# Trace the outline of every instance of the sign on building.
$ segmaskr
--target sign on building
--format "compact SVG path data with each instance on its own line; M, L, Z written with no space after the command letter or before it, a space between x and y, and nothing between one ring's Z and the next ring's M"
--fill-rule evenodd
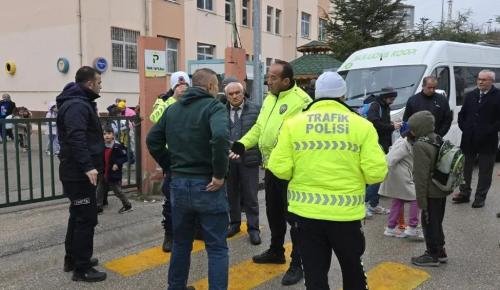
M145 50L145 77L162 77L166 76L166 71L167 73L166 66L165 55L165 51L151 50Z

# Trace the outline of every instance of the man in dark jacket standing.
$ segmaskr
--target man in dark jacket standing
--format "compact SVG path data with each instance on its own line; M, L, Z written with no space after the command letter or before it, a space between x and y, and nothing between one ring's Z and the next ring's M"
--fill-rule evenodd
M438 82L436 78L432 76L428 76L423 79L421 92L409 98L407 102L403 118L403 122L407 122L410 117L415 113L421 111L430 111L433 115L435 119L435 133L442 137L444 137L450 129L453 118L453 114L449 106L448 99L444 96L435 92Z
M97 224L96 188L98 175L103 173L104 147L103 134L97 112L95 100L100 97L101 81L100 73L91 67L85 66L76 71L75 83L67 84L60 95L56 98L59 113L57 117L57 127L60 145L60 160L59 173L64 193L71 201L69 210L70 214L65 244L66 250L64 269L67 272L74 270L72 280L77 281L95 282L106 280L106 273L97 271L92 267L97 265L97 259L92 259L94 229Z
M257 245L261 243L259 225L258 184L260 159L260 154L257 147L245 152L240 159L231 160L228 181L228 196L230 207L230 225L228 238L240 232L241 218L241 205L244 208L247 219L247 224L249 237L252 244ZM232 142L237 141L249 131L256 121L260 110L259 106L245 99L243 85L238 82L230 82L224 89L226 97L228 102L227 106L229 113L230 127L229 125L230 139Z
M209 259L209 289L228 289L228 249L226 240L228 229L228 205L224 182L228 167L229 138L227 110L215 97L218 91L218 81L215 72L209 69L198 69L192 77L193 87L188 88L179 101L168 107L158 123L150 130L146 141L150 153L162 168L170 168L172 178L170 183L172 211L173 239L173 247L168 276L169 289L186 289L190 265L190 258L196 219L200 221Z
M390 106L395 100L398 93L391 88L383 88L382 92L370 106L367 116L367 119L372 122L377 132L379 139L379 143L386 154L387 154L392 143L392 134L394 130L398 130L401 126L401 122L392 122L390 114ZM367 206L366 217L369 218L374 214L388 214L389 210L379 205L379 194L378 194L380 183L367 186L365 200L368 204Z
M494 166L498 143L498 133L500 130L500 90L493 86L495 79L495 72L488 70L483 70L478 74L477 84L478 88L466 94L465 100L461 110L458 116L458 123L459 127L462 131L461 148L465 156L464 175L464 179L465 183L460 186L460 193L452 199L456 203L465 203L469 202L471 191L471 183L472 175L475 159L478 158L479 174L475 197L472 208L480 208L484 206L487 193L491 185Z

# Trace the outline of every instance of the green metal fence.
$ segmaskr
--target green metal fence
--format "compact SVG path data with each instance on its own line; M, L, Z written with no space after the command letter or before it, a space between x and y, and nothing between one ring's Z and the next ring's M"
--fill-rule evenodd
M54 133L56 119L49 118L29 119L0 119L1 142L0 147L1 156L0 169L0 208L55 199L63 197L62 186L59 180L59 161L56 150L48 137ZM140 140L141 126L139 117L101 117L101 123L111 125L116 129L115 134L117 139L125 141L124 145L128 148L134 148L128 151L129 161L134 158L135 162L127 162L124 166L122 184L123 188L141 188L141 151Z

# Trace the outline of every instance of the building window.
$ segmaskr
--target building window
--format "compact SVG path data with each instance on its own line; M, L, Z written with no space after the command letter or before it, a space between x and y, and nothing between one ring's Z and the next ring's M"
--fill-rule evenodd
M166 41L166 62L167 72L171 72L169 73L176 72L178 69L178 56L179 44L179 40L171 38L167 38Z
M113 69L126 70L137 71L137 42L140 32L136 31L113 27L111 28L112 58Z
M326 34L327 20L319 18L318 36L318 40L319 40L323 41L326 40Z
M249 17L248 13L249 9L248 10L249 0L242 0L242 25L247 26L249 25Z
M281 15L281 11L280 9L276 9L275 14L275 32L276 34L280 34L280 23Z
M230 22L231 20L231 0L225 0L225 21Z
M266 74L267 74L272 63L273 59L271 58L266 58Z
M215 46L214 45L199 43L197 45L197 60L204 60L213 59L214 57Z
M274 8L270 6L267 6L267 16L266 31L268 32L272 32L272 22L273 12Z
M213 0L197 0L197 7L200 9L213 11Z
M311 15L307 13L303 12L302 11L301 18L301 36L304 38L309 38L310 36L310 23Z

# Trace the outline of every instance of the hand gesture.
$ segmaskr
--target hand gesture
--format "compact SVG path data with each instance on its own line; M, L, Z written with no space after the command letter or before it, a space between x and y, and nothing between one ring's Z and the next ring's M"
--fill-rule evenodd
M212 181L207 185L206 190L209 191L216 191L220 189L224 184L224 178L220 179L216 178L217 177L212 177Z
M88 177L91 184L95 186L97 185L97 181L98 171L95 169L91 169L93 170L90 170L85 173Z

